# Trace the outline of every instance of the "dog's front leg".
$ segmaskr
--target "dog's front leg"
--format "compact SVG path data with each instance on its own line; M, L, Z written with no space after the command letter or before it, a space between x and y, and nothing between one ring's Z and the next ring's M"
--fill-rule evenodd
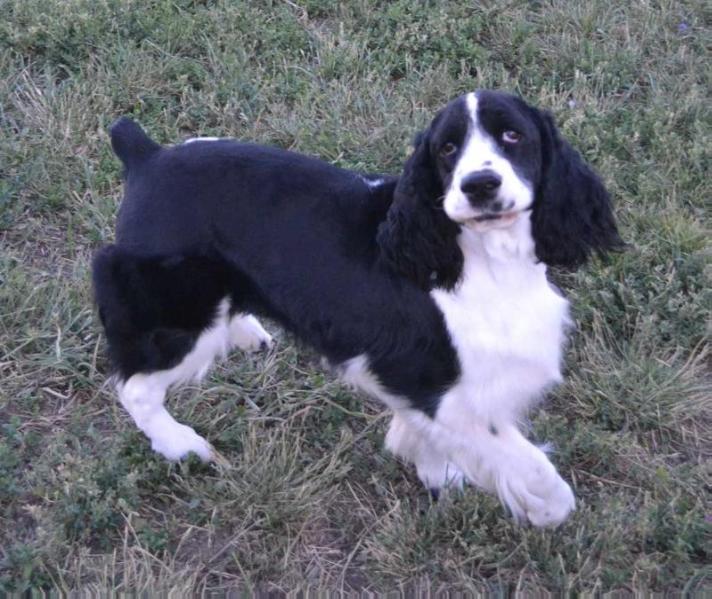
M448 412L447 406L441 406L434 419L414 410L403 410L400 416L406 420L411 430L421 436L420 446L447 457L447 463L454 464L457 470L462 472L467 481L485 490L496 494L517 521L528 521L537 527L555 526L564 521L575 506L574 495L569 485L564 481L543 451L526 439L512 422L489 422L478 415L461 410Z
M407 416L402 415L403 410L395 410L385 441L385 446L390 452L406 461L414 464L419 478L435 499L439 497L442 490L461 490L465 478L462 471L451 461L445 453L431 443L427 435L411 425Z

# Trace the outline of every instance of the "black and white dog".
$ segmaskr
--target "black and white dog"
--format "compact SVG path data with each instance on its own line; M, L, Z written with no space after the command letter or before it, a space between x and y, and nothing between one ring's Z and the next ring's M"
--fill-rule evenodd
M116 372L119 399L157 452L174 461L192 452L209 461L212 446L189 427L174 420L163 405L170 386L204 375L214 360L236 346L246 351L271 345L271 338L253 314L270 317L317 350L338 368L344 379L380 400L394 412L385 443L392 452L415 464L420 479L432 492L467 481L496 494L516 518L541 526L560 524L575 506L574 495L542 450L524 438L516 424L527 409L561 378L561 361L569 321L567 300L547 281L547 265L579 266L592 254L621 246L607 193L597 176L559 135L551 117L509 94L482 90L455 99L436 115L398 177L358 174L296 153L223 139L196 139L171 147L160 147L129 119L120 119L111 130L112 146L125 166L125 196L119 212L115 244L99 250L92 265L95 294Z

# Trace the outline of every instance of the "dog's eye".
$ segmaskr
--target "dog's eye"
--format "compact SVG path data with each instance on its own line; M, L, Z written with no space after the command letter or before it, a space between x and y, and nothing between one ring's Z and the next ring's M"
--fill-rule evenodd
M502 141L507 144L515 144L519 142L522 138L521 134L515 131L511 130L507 130L502 133Z
M441 156L447 157L455 154L458 148L454 143L448 142L441 147L440 152Z

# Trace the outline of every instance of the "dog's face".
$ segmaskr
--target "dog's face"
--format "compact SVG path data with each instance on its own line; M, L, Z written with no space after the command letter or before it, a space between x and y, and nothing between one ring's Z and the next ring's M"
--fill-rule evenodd
M560 136L551 116L508 94L490 91L478 91L457 98L437 114L429 128L417 137L415 150L406 164L395 191L395 198L386 223L379 234L379 241L385 258L393 267L425 288L435 286L452 287L460 276L463 260L457 241L460 232L464 227L480 234L498 228L507 228L525 215L531 218L536 257L546 264L575 268L585 262L592 252L601 253L622 247L623 243L618 234L608 194L596 173L586 165L577 152Z
M431 130L430 151L435 160L444 191L443 208L448 217L458 223L478 231L506 227L512 224L524 210L531 208L541 173L541 138L537 124L531 116L531 109L519 99L501 93L481 91L458 98L443 111Z

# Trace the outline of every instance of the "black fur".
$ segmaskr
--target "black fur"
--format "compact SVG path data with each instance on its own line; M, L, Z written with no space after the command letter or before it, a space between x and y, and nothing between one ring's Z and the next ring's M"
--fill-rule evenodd
M174 366L210 323L220 298L229 296L233 312L247 312L271 317L337 364L362 354L368 355L370 368L387 391L410 398L414 406L432 415L436 400L459 376L459 364L441 313L416 275L406 276L382 254L375 237L393 203L396 178L368 176L383 182L371 188L362 176L303 155L227 140L183 145L143 152L126 160L125 193L117 224L117 245L102 249L95 258L93 276L96 299L107 336L112 359L121 378ZM124 119L112 129L122 136L116 147L150 148L138 126L127 126ZM421 241L417 237L400 239L404 246L419 246ZM382 231L378 239L389 245L388 233Z
M583 265L593 252L603 255L607 252L622 249L624 244L617 231L609 195L597 174L582 160L580 156L559 134L552 117L547 113L537 111L541 137L542 173L533 208L532 225L538 259L549 265L573 268Z
M194 344L200 333L212 324L219 301L229 293L229 272L222 262L214 258L197 255L163 257L134 254L118 246L111 245L102 249L95 255L93 263L93 283L100 317L108 339L110 356L120 378L126 379L136 372L148 372L167 369L177 365Z
M431 136L429 131L418 136L413 153L404 166L404 170L395 189L393 205L389 211L385 222L379 227L378 240L383 260L396 272L415 282L421 289L428 290L434 287L452 288L457 282L462 271L463 257L457 242L459 226L448 218L442 209L440 200L444 193L443 183L436 169L436 163L430 152Z
M462 275L463 257L457 238L461 227L446 216L441 203L458 155L445 156L441 149L447 141L463 147L469 122L462 98L449 104L420 138L400 177L363 176L296 153L227 140L160 147L129 119L120 119L111 129L112 145L125 166L125 195L118 216L116 244L98 251L93 264L93 284L113 363L121 379L176 366L212 321L221 298L229 298L232 312L248 312L273 318L336 364L364 354L379 383L391 393L408 399L413 407L432 415L443 392L457 382L461 367L442 315L430 293L433 288L454 288ZM556 133L552 120L512 96L483 92L480 118L486 129L500 130L504 121L526 132L527 141L506 155L518 173L534 185L533 228L538 258L548 264L577 266L592 253L620 246L607 194L597 177Z
M137 167L145 163L148 157L160 150L161 146L149 138L141 128L134 122L127 118L123 118L116 121L111 128L111 143L114 151L128 169Z

